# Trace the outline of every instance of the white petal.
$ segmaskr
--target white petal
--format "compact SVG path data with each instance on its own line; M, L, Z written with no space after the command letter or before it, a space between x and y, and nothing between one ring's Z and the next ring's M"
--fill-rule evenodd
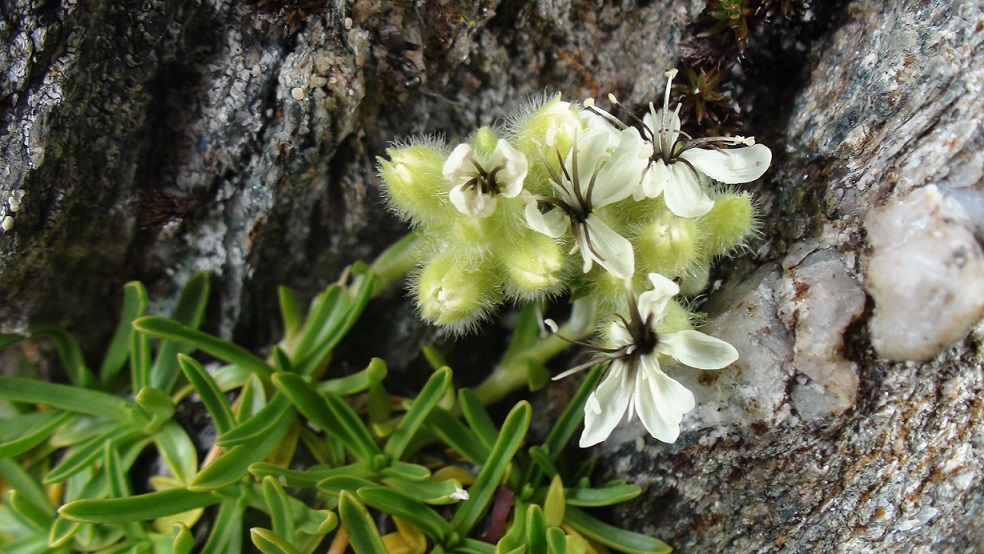
M472 147L468 144L463 143L458 145L452 152L446 161L443 167L443 176L450 181L455 182L461 179L467 180L477 173L473 164L474 157Z
M649 278L653 285L653 289L645 292L639 296L638 303L640 314L644 320L648 319L651 315L654 316L653 325L658 324L662 319L662 315L666 305L672 297L679 293L679 286L671 280L657 273L650 273Z
M724 341L697 331L688 330L661 335L656 348L658 352L665 354L688 366L704 370L720 369L736 361L739 356L737 350L731 345Z
M525 213L527 223L533 230L551 237L556 238L563 236L567 229L567 219L561 209L551 209L545 213L540 212L535 199L527 202Z
M667 183L672 175L668 168L662 159L658 159L649 166L642 180L641 185L645 197L651 198L655 198L662 194Z
M663 194L665 202L670 211L681 217L690 218L701 216L710 211L714 203L705 193L696 175L684 164L678 162L673 164L668 168L671 173L671 177L666 183Z
M490 169L502 166L501 170L496 175L496 180L499 185L499 194L504 197L511 198L518 196L523 189L523 183L528 171L528 163L526 157L518 150L503 139L499 139L495 149L489 160L488 167Z
M569 152L564 164L572 181L576 172L579 185L582 194L586 193L591 177L601 164L609 159L610 155L607 150L608 135L603 131L595 130L585 132L578 137L576 145L577 154L576 169L574 165L574 148ZM573 182L568 182L564 179L564 187L569 194L565 200L569 204L574 204Z
M637 130L633 128L628 128L621 132L619 145L611 157L599 171L592 191L590 201L593 208L601 207L624 199L631 195L639 186L643 172L647 166L652 152L652 146L640 137ZM582 187L585 181L582 175Z
M465 215L481 218L487 217L494 213L497 202L496 198L490 195L481 194L476 187L466 187L462 183L452 188L449 194L449 198L458 211Z
M634 340L633 338L621 320L617 319L611 323L608 334L609 340L614 348L618 348L633 344Z
M597 444L605 440L623 417L632 396L631 384L623 383L623 378L625 370L624 365L616 361L612 363L608 374L590 396L585 409L584 430L579 441L579 445L584 448Z
M611 229L595 215L591 213L585 221L588 236L592 248L588 250L587 245L582 245L582 254L586 259L590 256L612 274L621 279L625 279L634 274L634 254L631 242Z
M681 152L680 157L689 161L697 169L711 178L726 184L746 183L761 177L770 165L772 158L771 150L763 144L757 144L750 146L723 150L703 149L695 148Z
M620 139L620 130L606 118L590 109L584 109L579 112L578 116L585 128L589 131L599 130L605 132L608 137L608 148L616 148Z
M637 378L635 401L640 420L652 436L664 442L671 443L677 439L680 431L679 426L684 414L693 409L695 402L691 391L661 371L652 358L642 358L643 365Z

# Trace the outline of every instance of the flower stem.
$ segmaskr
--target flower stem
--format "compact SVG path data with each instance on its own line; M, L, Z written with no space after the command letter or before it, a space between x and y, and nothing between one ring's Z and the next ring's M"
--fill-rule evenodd
M558 333L539 338L527 347L517 352L508 352L485 380L473 390L484 405L490 405L501 400L527 383L531 366L535 367L543 364L566 349L570 344L556 335L559 334L568 339L576 340L586 337L594 330L596 322L596 312L592 297L585 297L574 301L570 319L560 328Z

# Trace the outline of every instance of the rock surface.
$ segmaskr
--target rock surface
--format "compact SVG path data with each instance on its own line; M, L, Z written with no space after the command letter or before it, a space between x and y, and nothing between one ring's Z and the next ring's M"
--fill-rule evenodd
M275 334L276 286L286 284L310 296L355 259L368 259L406 230L379 203L375 161L389 142L414 133L442 133L454 141L547 90L577 101L614 92L626 106L653 101L675 61L685 27L704 6L700 0L657 0L648 2L508 1L327 2L329 13L310 15L296 32L231 0L141 3L10 0L0 13L0 188L2 204L0 246L0 328L17 331L32 319L53 320L81 333L90 352L98 352L112 325L122 283L142 279L163 307L193 271L207 270L216 278L209 319L212 330L261 347ZM809 34L752 36L743 66L741 102L754 134L776 152L773 168L754 190L762 211L761 241L714 272L719 285L706 303L709 331L737 345L743 359L718 373L675 373L697 396L698 408L684 420L684 433L674 446L641 439L638 426L625 426L598 453L605 474L634 478L646 488L643 497L616 515L627 526L660 536L683 552L714 552L732 548L760 552L969 552L984 549L981 396L984 379L980 296L984 218L984 9L976 0L854 0L825 7ZM394 292L391 305L371 308L377 347L397 366L435 337Z

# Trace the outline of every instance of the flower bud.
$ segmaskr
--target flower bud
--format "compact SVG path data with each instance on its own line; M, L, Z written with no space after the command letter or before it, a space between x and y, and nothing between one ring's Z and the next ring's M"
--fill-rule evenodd
M558 292L562 285L562 271L566 257L564 249L551 237L529 230L521 236L513 236L512 240L502 241L497 245L496 254L505 274L505 294L509 297L521 300L533 300Z
M484 159L489 158L495 150L499 137L488 126L483 126L474 134L471 143L474 150L477 156Z
M529 110L514 118L510 123L509 128L515 138L515 147L531 161L527 181L527 188L536 193L547 193L550 189L548 171L540 161L545 160L559 170L558 157L563 158L570 150L581 130L581 123L577 115L577 107L568 102L562 101L559 93L538 106L531 106Z
M693 220L676 216L668 211L665 211L651 223L642 228L635 243L636 251L641 265L645 272L656 272L671 278L684 274L698 259L700 250L698 229Z
M744 192L738 193L725 193L715 196L714 205L708 213L699 219L698 224L703 235L707 249L706 256L723 255L743 242L754 227L755 219L755 211L750 195Z
M429 261L416 279L417 302L422 318L457 333L467 332L488 315L490 309L501 301L499 278L487 262L481 259L471 259L459 256L454 250L446 250Z
M416 144L399 148L391 148L386 151L391 159L377 158L379 169L391 205L403 219L409 221L414 225L432 225L447 221L455 209L447 198L450 185L443 175L444 155L431 145L423 144Z

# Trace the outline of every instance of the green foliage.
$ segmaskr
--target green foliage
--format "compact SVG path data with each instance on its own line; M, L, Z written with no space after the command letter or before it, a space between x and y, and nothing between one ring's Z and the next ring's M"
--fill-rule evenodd
M34 327L54 343L71 384L49 383L29 376L0 378L0 548L5 552L231 552L243 550L245 540L264 553L298 554L348 546L358 553L411 552L585 552L592 543L631 552L666 552L669 548L655 539L611 528L578 508L606 506L638 496L640 488L620 482L591 486L590 467L568 468L563 451L580 422L585 401L601 375L599 368L591 372L542 445L526 445L532 408L520 401L499 426L486 411L478 393L453 387L451 368L439 367L414 399L394 399L382 385L387 365L374 358L364 370L351 375L324 379L332 352L357 319L376 288L375 275L362 265L352 268L350 283L329 286L303 314L292 292L280 290L285 335L266 360L241 347L198 330L209 283L205 275L192 278L172 318L146 317L147 294L137 282L125 286L122 319L96 376L90 373L72 336L51 327ZM532 306L521 316L512 345L502 360L505 367L524 368L560 350L538 336ZM199 402L211 418L217 437L200 460L194 439L173 417L188 401ZM136 483L135 462L150 455L163 461L168 471ZM493 512L506 513L497 546L477 531ZM218 359L222 365L206 367L195 356L196 350ZM24 338L9 336L0 341L11 346ZM129 380L121 369L130 363Z

